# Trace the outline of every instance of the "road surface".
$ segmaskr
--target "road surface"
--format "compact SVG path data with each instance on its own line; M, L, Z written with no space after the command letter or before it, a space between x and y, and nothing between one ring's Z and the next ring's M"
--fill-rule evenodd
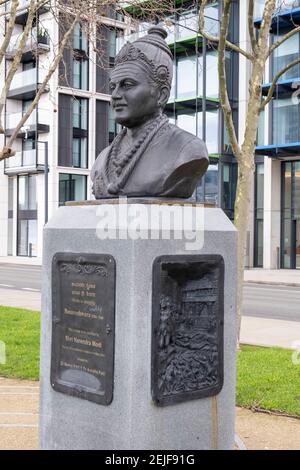
M244 296L243 315L265 318L300 322L300 287L294 287L247 283L244 288ZM41 268L38 266L30 266L6 264L0 264L0 289L6 289L21 290L29 292L39 292L41 288Z

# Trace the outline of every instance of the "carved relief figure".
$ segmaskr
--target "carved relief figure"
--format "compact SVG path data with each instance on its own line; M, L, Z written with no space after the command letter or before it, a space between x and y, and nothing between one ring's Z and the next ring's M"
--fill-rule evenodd
M143 37L132 43L127 43L117 55L114 68L110 76L111 102L115 115L116 122L122 125L123 129L110 146L101 152L92 169L93 193L97 199L112 197L122 195L130 197L166 197L189 198L208 167L208 156L206 146L202 140L170 123L163 111L169 99L172 82L173 70L172 54L166 42L167 33L163 28L156 26L149 29L147 36Z

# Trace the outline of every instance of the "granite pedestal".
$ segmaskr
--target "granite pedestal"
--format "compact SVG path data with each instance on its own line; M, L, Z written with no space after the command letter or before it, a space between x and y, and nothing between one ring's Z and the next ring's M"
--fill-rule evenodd
M107 205L95 204L61 207L47 225L44 232L44 244L41 339L40 449L101 449L105 450L140 449L160 450L165 449L183 450L194 449L232 449L234 445L236 327L236 255L237 231L221 209L198 208L193 210L204 211L204 232L203 247L199 246L196 251L179 226L171 231L171 240L164 232L164 239L149 239L141 228L138 237L126 237L128 220L123 217L107 217ZM225 266L224 287L224 382L220 393L216 396L191 400L166 406L156 406L151 391L152 302L153 263L160 256L191 255L200 255L219 255L223 257ZM56 391L51 384L52 340L53 315L57 315L52 300L52 274L53 258L57 253L104 254L114 258L116 271L113 398L107 406ZM142 206L147 214L153 208L154 202ZM177 210L184 211L189 219L188 206L180 205ZM173 210L172 206L164 205L165 214ZM158 229L154 238L163 238ZM116 237L116 230L121 228L121 236ZM128 204L129 209L139 205ZM192 224L196 229L197 217ZM109 236L115 239L104 239Z

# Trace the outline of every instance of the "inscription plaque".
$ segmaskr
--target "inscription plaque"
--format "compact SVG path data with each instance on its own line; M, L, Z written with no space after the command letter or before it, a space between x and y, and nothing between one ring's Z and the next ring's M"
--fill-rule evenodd
M113 387L115 312L115 260L110 255L88 254L58 253L53 257L52 266L52 339L51 384L56 391L104 405L109 405L113 398Z
M219 255L187 255L185 256L163 256L156 259L153 266L152 340L152 398L158 406L170 405L188 400L208 397L216 395L220 392L223 386L223 336L224 314L224 259Z

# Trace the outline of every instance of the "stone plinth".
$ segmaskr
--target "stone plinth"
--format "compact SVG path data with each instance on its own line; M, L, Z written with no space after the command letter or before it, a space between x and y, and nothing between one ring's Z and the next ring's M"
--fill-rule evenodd
M234 443L236 323L236 252L237 232L222 210L193 206L194 213L189 212L192 206L179 203L176 209L169 204L163 205L164 222L173 211L175 224L169 235L166 225L161 230L157 224L157 212L149 213L160 203L143 204L128 204L129 218L124 216L123 208L114 204L106 205L104 200L102 204L79 205L60 208L45 228L44 246L41 340L41 393L40 416L40 448L45 449L152 449L156 450L167 449L181 450L188 449L231 449ZM225 269L224 280L224 343L221 348L224 353L224 382L220 393L216 396L185 401L167 406L157 406L152 399L151 382L151 370L153 279L153 265L157 257L177 256L219 255L223 257ZM50 383L52 327L53 308L52 301L52 258L58 253L101 254L114 258L116 273L114 366L112 403L106 406L55 391ZM181 217L185 222L185 229L190 221L190 231L183 231L178 222ZM193 244L193 233L197 223L198 245ZM145 223L146 217L152 231L152 240L148 235ZM116 216L110 211L112 206L119 211ZM139 210L139 217L133 217ZM204 220L204 233L201 225ZM108 236L114 239L103 239Z

